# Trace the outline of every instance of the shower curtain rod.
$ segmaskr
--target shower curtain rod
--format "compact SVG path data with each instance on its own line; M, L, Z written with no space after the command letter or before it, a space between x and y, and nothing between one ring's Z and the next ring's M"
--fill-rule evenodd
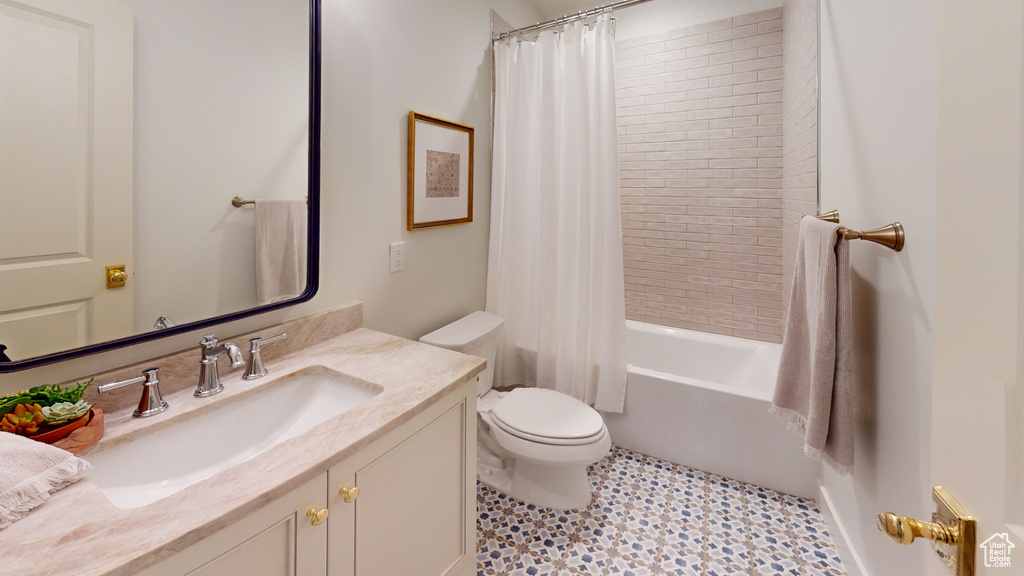
M566 23L584 19L617 9L624 8L648 2L652 0L622 0L606 5L602 5L594 8L533 25L513 30L509 32L502 33L492 36L492 42L498 41L513 36L525 33L543 30L555 27Z

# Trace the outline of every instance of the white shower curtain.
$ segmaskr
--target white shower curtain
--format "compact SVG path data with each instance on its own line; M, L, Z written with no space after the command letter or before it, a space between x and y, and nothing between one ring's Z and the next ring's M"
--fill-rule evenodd
M504 339L496 367L496 385L534 385L567 393L603 411L622 412L626 381L624 284L618 178L614 70L613 22L607 14L588 27L579 21L559 31L542 32L536 41L499 42L494 46L496 83L487 310L505 318Z

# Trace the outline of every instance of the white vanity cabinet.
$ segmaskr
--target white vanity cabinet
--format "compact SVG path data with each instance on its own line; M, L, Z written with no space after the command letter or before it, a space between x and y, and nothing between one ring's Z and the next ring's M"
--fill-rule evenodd
M227 575L348 576L467 576L476 572L475 535L475 455L476 427L475 386L471 381L369 444L309 482L232 525L141 572L147 576L223 576ZM327 520L314 527L309 510L329 509Z

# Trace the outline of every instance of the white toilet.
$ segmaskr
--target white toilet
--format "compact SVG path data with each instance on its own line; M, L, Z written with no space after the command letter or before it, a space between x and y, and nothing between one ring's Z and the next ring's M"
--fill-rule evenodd
M517 388L509 392L492 391L498 341L504 319L485 312L476 312L422 337L421 342L487 359L487 368L480 374L477 386L478 408L478 476L481 481L525 502L558 509L585 508L591 502L593 489L587 474L587 467L607 455L611 445L610 435L599 412L580 401L560 392L537 388Z

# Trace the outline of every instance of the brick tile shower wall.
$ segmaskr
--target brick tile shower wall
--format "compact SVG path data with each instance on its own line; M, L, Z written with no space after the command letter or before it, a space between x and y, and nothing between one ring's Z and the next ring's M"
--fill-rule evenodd
M817 64L818 0L785 0L784 13L783 155L783 261L784 295L787 307L794 271L800 219L806 214L815 214L817 210ZM832 207L823 207L825 212Z
M781 7L650 36L616 41L616 69L620 180L628 319L780 343L783 328L782 265L782 11Z

